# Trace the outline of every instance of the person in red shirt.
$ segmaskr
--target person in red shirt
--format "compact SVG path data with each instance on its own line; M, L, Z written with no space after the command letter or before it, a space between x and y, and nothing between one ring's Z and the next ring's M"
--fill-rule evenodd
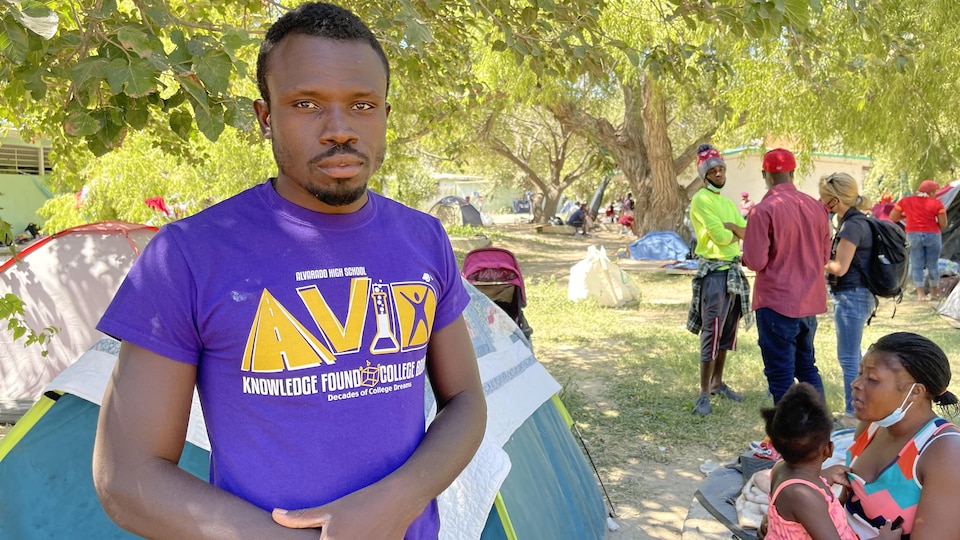
M796 380L809 383L823 395L822 380L815 362L814 339L817 327L816 315L827 312L824 266L830 259L830 227L825 206L814 198L797 190L793 180L796 163L794 154L779 147L763 155L762 170L768 191L750 213L743 239L743 264L756 272L753 301L760 347L769 390L776 405Z
M933 180L924 180L918 188L916 194L901 199L895 206L889 217L895 222L905 218L907 239L910 244L910 267L911 277L917 289L917 301L926 301L924 289L924 268L926 270L931 290L931 299L939 299L938 289L940 276L938 263L942 247L942 238L941 233L947 226L947 217L944 205L934 195L939 188L938 184Z

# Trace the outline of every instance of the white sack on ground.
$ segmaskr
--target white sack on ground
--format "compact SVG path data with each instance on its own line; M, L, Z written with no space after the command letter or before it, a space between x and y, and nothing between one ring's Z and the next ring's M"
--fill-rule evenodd
M640 298L639 288L629 275L622 270L617 263L608 258L604 248L590 245L585 258L571 267L568 289L568 299L575 302L594 297L602 305L607 306L618 307Z

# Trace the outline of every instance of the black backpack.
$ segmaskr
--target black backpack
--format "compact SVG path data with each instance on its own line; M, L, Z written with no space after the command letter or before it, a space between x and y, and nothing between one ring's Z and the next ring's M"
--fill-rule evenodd
M909 258L909 247L904 230L901 226L893 222L861 215L867 222L870 228L873 244L868 268L860 268L864 275L867 287L876 297L889 298L896 298L898 302L902 299L903 291L907 279Z

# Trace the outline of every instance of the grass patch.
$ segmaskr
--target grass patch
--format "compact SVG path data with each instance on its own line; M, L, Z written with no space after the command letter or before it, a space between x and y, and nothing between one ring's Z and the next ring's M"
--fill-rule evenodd
M685 322L690 293L690 276L659 273L631 274L639 284L644 298L638 305L617 309L607 308L590 301L575 304L566 299L566 286L552 278L527 281L528 306L524 312L534 329L533 342L537 357L563 386L564 402L584 435L593 445L592 452L600 467L614 467L631 459L651 459L667 463L674 452L704 448L727 459L745 451L749 442L764 437L759 409L773 404L768 394L755 328L739 330L737 351L729 354L724 378L746 397L742 404L714 397L712 414L703 418L692 413L692 405L699 389L699 338L685 329ZM952 359L960 352L960 333L940 320L929 303L902 303L891 320L892 305L886 302L864 334L864 348L883 335L895 331L912 331L925 335L939 344ZM836 336L831 313L820 316L816 342L817 358L831 411L843 411L842 373L836 358ZM954 366L954 382L960 373Z

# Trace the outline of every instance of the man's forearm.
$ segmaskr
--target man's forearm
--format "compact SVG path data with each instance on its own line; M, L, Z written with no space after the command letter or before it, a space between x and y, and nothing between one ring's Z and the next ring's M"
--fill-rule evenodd
M116 470L112 474L101 469L96 484L104 509L113 520L124 529L144 537L162 539L254 539L269 538L273 540L318 539L319 533L315 530L290 529L276 524L269 513L190 474L167 460L157 458L132 470Z

